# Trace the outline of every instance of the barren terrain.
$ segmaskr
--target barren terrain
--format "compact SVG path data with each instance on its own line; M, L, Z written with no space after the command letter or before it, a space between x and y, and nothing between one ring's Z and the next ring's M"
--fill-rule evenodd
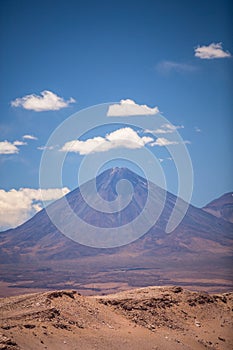
M209 349L224 350L233 348L232 329L232 319L233 293L215 294L211 295L203 292L191 292L180 287L148 287L102 296L83 296L72 290L54 291L3 298L0 300L1 314L0 328L1 326L0 349L11 350L36 350L43 349L54 350L67 349L71 350L114 349L155 349L159 350L194 349Z

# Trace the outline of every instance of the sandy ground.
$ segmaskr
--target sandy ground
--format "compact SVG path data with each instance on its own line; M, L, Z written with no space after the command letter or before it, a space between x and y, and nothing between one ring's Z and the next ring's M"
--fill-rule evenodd
M82 296L74 291L57 291L41 293L36 293L0 299L0 350L37 350L41 349L56 350L68 349L73 350L95 350L127 349L144 350L209 349L224 350L233 348L232 321L233 293L211 295L204 293L187 291L179 287L148 287L105 296L90 297Z

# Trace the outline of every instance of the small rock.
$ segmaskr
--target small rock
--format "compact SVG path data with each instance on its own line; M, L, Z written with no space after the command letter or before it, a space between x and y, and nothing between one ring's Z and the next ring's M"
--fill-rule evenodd
M25 323L24 328L28 329L32 329L36 327L35 325L31 324L26 324Z
M179 293L183 291L182 287L176 286L172 288L172 292L175 293Z
M195 320L195 324L197 327L201 327L201 325L199 321Z
M224 338L220 337L218 337L219 340L225 342L226 340Z

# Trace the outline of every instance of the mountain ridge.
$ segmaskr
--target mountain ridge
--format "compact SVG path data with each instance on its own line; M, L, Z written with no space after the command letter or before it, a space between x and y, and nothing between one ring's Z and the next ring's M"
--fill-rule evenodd
M207 212L219 218L221 218L226 221L233 223L233 193L229 192L222 195L216 199L213 200L204 207L202 209Z

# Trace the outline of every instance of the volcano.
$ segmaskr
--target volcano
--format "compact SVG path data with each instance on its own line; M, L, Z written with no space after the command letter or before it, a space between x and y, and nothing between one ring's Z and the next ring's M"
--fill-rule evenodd
M126 245L115 247L99 248L87 246L76 242L63 234L52 222L45 209L17 228L0 233L1 241L1 246L0 256L2 268L1 277L2 284L1 295L23 292L27 289L68 288L72 287L88 294L97 292L107 293L133 287L142 287L150 285L170 285L179 284L195 289L205 289L216 291L232 289L232 252L233 224L222 217L218 217L207 211L190 205L184 218L177 228L170 234L165 233L166 226L177 198L176 196L153 184L126 168L113 168L105 171L94 179L84 184L69 193L63 198L50 205L51 212L62 222L66 222L75 234L85 235L81 228L69 217L70 213L64 203L68 203L73 213L83 221L99 229L109 230L122 226L135 219L142 211L146 204L148 197L148 183L152 194L152 208L155 213L163 209L159 218L151 228L137 239ZM118 196L126 203L120 211L115 213L112 209ZM123 180L130 182L133 193L129 204L127 201L130 195L128 188ZM98 211L98 201L104 201L107 212ZM99 198L92 196L93 185L97 189ZM90 204L95 204L95 209L82 198L85 192ZM132 236L134 232L128 232L124 233ZM120 182L122 186L118 188Z

